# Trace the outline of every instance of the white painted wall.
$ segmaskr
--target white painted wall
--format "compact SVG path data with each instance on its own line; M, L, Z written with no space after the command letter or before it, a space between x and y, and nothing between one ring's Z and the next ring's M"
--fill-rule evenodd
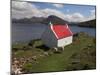
M60 47L68 45L72 43L73 36L71 36L61 39L58 40L58 47Z

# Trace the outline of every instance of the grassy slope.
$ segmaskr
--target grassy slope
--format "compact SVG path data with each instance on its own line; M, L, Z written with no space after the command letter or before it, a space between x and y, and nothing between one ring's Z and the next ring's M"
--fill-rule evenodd
M41 72L56 71L63 71L67 70L68 67L69 69L70 61L70 57L75 53L80 52L86 47L90 44L94 45L94 47L95 49L95 44L93 43L93 39L92 38L87 36L88 35L81 35L70 45L66 46L64 51L61 53L53 53L52 55L43 57L39 57L39 54L43 54L44 51L42 49L36 48L25 51L21 50L19 50L15 53L14 57L19 57L19 58L23 56L26 56L27 58L32 56L35 55L39 58L36 60L40 63L35 64L37 63L31 64L32 63L28 63L23 67L28 70L26 71L29 72ZM92 64L90 63L92 62L85 61L85 59L81 61L84 61L83 64L86 63ZM35 45L40 45L43 43L40 41Z

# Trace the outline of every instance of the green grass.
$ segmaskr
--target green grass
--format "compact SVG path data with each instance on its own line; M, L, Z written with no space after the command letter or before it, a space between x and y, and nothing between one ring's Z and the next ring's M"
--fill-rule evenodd
M91 65L90 66L89 70L90 69L92 69L91 67L95 68L95 65L96 63L92 61L91 62L90 59L92 60L91 57L88 59L88 58L86 60L85 56L87 56L85 53L86 51L86 54L88 50L89 51L91 52L91 49L93 49L94 52L95 50L95 44L92 37L89 37L88 35L81 33L80 34L77 38L76 36L75 42L74 40L73 43L65 47L64 51L60 53L53 53L52 50L50 51L51 50L46 51L49 53L52 52L52 54L49 56L40 57L39 55L41 54L43 55L44 50L35 47L25 51L21 50L15 51L14 57L20 58L24 56L28 57L27 58L32 56L35 55L38 57L37 61L39 62L37 63L26 63L23 67L26 71L27 72L29 73L34 72L32 73L41 72L48 72L59 71L74 70L75 67L80 67L77 69L79 69L83 68L85 64ZM82 59L80 59L80 63L74 65L70 63L72 63L72 59L74 58L71 58L73 54L74 54L76 53L78 58L82 57ZM35 46L43 45L42 44L42 42L40 41L36 41ZM88 49L88 45L93 45L91 46L93 47ZM84 55L79 57L80 56L77 55ZM94 59L93 59L94 61L96 60ZM89 56L91 55L88 55Z

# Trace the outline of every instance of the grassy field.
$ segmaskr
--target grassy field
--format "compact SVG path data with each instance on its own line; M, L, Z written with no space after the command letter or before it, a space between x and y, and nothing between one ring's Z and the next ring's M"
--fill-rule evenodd
M20 61L22 57L23 59L27 61L22 67L23 72L26 73L31 73L44 72L48 72L63 71L80 70L95 69L96 67L96 39L87 35L88 34L82 33L80 33L76 36L74 36L73 43L65 47L64 51L56 52L52 49L50 49L44 46L41 40L35 40L35 41L33 40L29 42L31 43L17 44L12 45L12 59L15 58L16 58ZM34 59L35 56L35 61ZM32 58L33 56L33 60Z

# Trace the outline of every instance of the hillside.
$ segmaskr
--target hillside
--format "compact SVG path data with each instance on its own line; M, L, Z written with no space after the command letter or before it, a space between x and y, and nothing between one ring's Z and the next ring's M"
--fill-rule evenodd
M65 47L64 51L55 52L55 50L49 48L43 45L43 42L40 40L34 40L30 41L27 45L27 43L21 44L16 44L12 46L12 63L13 65L15 60L19 61L20 66L19 64L18 66L22 68L22 72L25 73L34 73L47 72L64 71L80 70L95 69L96 67L96 39L87 35L88 34L82 33L78 33L78 35L73 37L73 43Z
M53 15L49 15L51 16L47 16L49 17L44 20L43 21L44 24L49 24L49 22L50 22L56 25L57 24L63 24L61 25L68 23L68 22L59 17Z
M92 20L84 22L78 23L78 26L83 27L96 27L96 19Z

